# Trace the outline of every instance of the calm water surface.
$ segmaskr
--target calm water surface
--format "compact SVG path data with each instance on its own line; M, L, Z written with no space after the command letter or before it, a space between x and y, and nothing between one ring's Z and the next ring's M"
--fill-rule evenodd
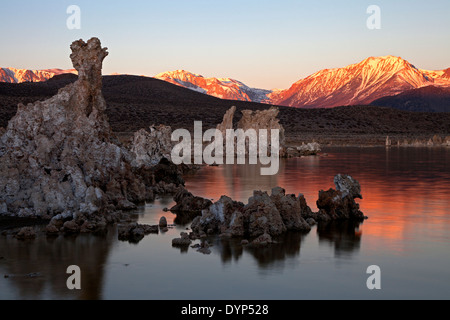
M162 215L178 225L166 233L146 236L138 245L118 241L115 227L104 237L85 235L52 239L41 236L32 241L19 241L13 238L0 236L0 299L445 299L450 297L450 149L408 148L330 148L326 157L308 157L283 161L278 176L260 176L258 166L232 166L206 167L193 176L187 177L187 187L193 194L217 200L223 194L246 203L254 189L269 190L276 186L283 186L288 193L304 194L309 205L314 211L319 190L333 187L333 177L338 173L348 173L360 181L364 200L358 200L362 211L370 218L359 225L345 223L314 226L309 233L287 233L278 243L262 249L243 248L238 240L223 240L213 236L208 241L213 244L211 255L204 255L191 248L184 250L171 247L171 240L188 227L190 222L175 220L176 216L161 209L174 205L171 198L161 198L139 210L139 223L157 224ZM82 291L69 291L66 286L66 267L73 264L80 266L82 273ZM378 265L381 269L381 290L368 290L366 286L368 265ZM37 277L23 276L35 272L39 273Z

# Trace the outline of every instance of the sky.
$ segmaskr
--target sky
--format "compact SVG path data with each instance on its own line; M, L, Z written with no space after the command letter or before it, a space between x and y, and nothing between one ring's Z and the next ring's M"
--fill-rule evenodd
M322 69L336 68L359 62L368 57L389 55L400 56L421 69L438 70L450 67L450 0L407 1L403 0L317 0L313 1L265 0L229 0L225 1L205 0L150 0L142 1L70 0L18 0L12 1L0 0L0 67L35 69L61 68L66 69L73 68L69 58L71 41L82 39L86 40L94 36L100 39L103 46L108 47L109 55L104 62L103 74L119 73L152 76L161 72L182 69L208 77L228 77L236 79L252 87L268 89L286 89L295 82ZM69 5L77 5L80 9L80 29L68 29L66 22L71 15L66 12ZM380 29L369 29L366 22L371 15L366 12L369 5L377 5L380 9Z

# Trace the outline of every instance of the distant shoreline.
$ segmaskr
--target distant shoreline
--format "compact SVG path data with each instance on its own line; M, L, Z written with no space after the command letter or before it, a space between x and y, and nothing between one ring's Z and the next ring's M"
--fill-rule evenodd
M280 111L278 117L285 130L286 141L289 146L315 141L323 145L347 145L381 146L385 145L386 137L390 137L392 146L402 144L425 146L437 134L444 142L450 135L450 112L440 113L404 111L392 108L369 106L348 106L314 109L299 109L291 107L277 106ZM268 109L271 105L251 102L220 99L177 86L167 82L152 78L121 75L103 77L103 94L107 103L107 115L112 129L118 136L121 141L125 141L141 128L148 129L149 126L162 124L170 126L174 129L183 128L192 131L194 121L203 121L203 129L214 128L221 122L226 111L232 106L237 106L233 121L237 123L241 117L241 110L259 110ZM16 84L0 83L0 127L6 127L10 119L15 115L18 103L31 103L38 100L45 100L56 94L58 90L76 80L72 75L61 75L53 78L46 82Z

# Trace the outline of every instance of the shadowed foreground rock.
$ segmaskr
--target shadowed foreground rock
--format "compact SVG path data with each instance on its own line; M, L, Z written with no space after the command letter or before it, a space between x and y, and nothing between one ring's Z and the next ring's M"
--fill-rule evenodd
M195 214L200 214L202 210L208 208L213 203L209 200L201 197L195 196L187 190L185 188L181 187L175 195L173 199L177 204L169 210L178 214L186 214L190 215Z
M118 221L121 214L113 214L118 210L126 210L135 208L137 204L153 199L155 193L173 191L184 182L173 164L165 162L154 167L149 166L157 163L160 156L165 155L167 149L155 148L156 155L142 153L139 146L158 136L155 132L149 134L150 138L143 132L136 135L133 152L121 146L112 132L105 113L106 104L102 94L102 61L108 54L107 49L101 47L100 41L95 37L86 42L79 40L72 43L70 57L78 74L78 80L59 90L58 94L45 101L39 101L26 106L19 104L17 113L9 122L5 132L0 139L0 214L21 217L53 218L51 225L48 229L49 234L57 229L66 232L74 232L94 230L98 227L103 228L104 224ZM54 220L65 222L75 221L64 226Z
M157 225L153 225L139 224L135 222L119 226L118 231L118 239L122 241L128 241L132 243L136 243L143 239L145 235L152 233L158 233L159 229Z
M252 244L259 245L273 243L272 238L280 235L289 230L307 232L318 222L343 219L361 221L366 218L359 209L359 205L353 199L361 196L359 183L348 175L336 175L335 180L338 190L320 191L317 203L320 212L312 212L303 195L286 194L284 189L280 187L273 188L270 197L267 192L259 191L254 191L253 196L249 198L248 205L233 200L227 196L223 196L208 208L202 211L202 215L195 218L191 223L192 232L189 236L193 239L204 237L208 234L219 234L224 237L244 237L253 238Z

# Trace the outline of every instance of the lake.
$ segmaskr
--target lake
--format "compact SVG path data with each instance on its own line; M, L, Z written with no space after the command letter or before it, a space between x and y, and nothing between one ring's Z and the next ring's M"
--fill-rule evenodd
M31 241L20 241L11 237L0 236L0 299L251 299L286 300L309 299L450 299L450 148L433 148L329 147L324 150L328 155L282 160L278 174L274 176L259 176L259 165L225 165L217 167L206 167L186 178L186 188L195 195L218 200L222 194L246 203L255 189L268 191L277 185L285 188L287 193L304 194L309 206L315 211L319 191L333 187L333 177L339 173L349 174L361 183L363 200L357 199L361 210L369 218L360 224L345 222L314 226L309 233L288 232L275 243L263 248L242 247L239 239L222 239L216 236L209 237L211 254L202 254L191 248L183 249L172 247L171 240L189 227L189 222L175 220L176 216L161 209L174 205L171 197L163 197L137 211L139 223L157 224L161 216L165 216L169 223L177 223L168 232L148 235L139 244L117 241L117 229L112 226L106 236L82 235L49 239L43 235ZM66 283L68 276L66 270L69 265L78 265L81 269L81 290L67 290ZM369 290L365 284L369 276L366 269L371 265L378 265L381 271L381 290Z

